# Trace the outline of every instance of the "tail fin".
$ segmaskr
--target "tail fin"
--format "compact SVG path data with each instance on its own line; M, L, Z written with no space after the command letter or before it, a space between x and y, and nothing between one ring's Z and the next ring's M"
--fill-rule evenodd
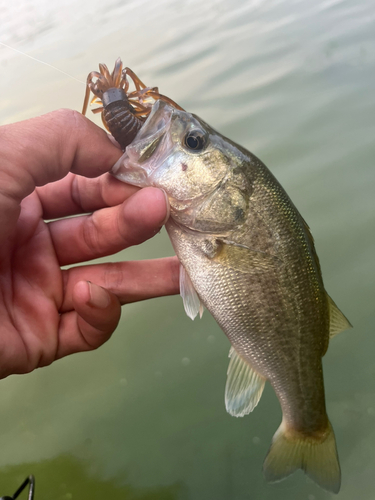
M278 481L288 476L296 470L300 468L312 479L320 486L326 490L335 493L339 492L341 481L341 474L338 459L334 434L330 423L324 438L321 440L314 439L308 436L304 437L301 433L294 433L288 429L287 434L285 425L282 423L273 438L272 444L264 463L263 470L267 481Z

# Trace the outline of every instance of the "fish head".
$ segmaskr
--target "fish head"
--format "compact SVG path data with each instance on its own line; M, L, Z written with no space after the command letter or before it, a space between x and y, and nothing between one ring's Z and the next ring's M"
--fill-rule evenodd
M159 99L154 105L151 113L133 141L126 149L124 154L112 169L112 174L120 180L140 187L153 186L164 190L168 197L171 209L171 215L176 221L196 230L197 214L202 212L203 207L209 207L217 213L218 204L206 203L215 193L216 202L220 193L218 189L228 177L232 175L238 165L238 155L233 153L234 146L196 115L177 109Z

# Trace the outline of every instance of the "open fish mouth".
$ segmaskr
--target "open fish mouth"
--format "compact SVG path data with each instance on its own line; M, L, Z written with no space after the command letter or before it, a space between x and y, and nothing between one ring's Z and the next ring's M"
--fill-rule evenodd
M141 187L144 187L152 185L150 178L154 172L171 152L172 146L168 133L171 125L172 117L176 109L163 101L159 100L154 105L152 111L144 124L138 132L134 140L126 149L124 153L112 168L111 173L113 175L121 181ZM157 149L158 154L152 157Z

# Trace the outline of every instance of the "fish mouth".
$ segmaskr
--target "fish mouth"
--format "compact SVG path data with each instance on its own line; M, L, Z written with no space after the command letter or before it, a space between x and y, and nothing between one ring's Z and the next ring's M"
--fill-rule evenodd
M153 106L152 110L146 121L137 134L135 138L130 145L128 145L123 155L116 163L110 173L120 180L141 187L145 187L151 185L150 178L153 172L160 164L161 158L168 149L169 144L167 138L175 108L160 99ZM157 158L153 158L153 153L158 150ZM164 147L161 146L164 142Z

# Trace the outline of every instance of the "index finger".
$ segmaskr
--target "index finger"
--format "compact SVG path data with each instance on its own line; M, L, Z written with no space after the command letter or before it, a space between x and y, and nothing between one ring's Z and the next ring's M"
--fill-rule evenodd
M96 178L88 178L71 173L69 173L64 179L48 184L37 189L37 193L42 206L43 213L42 215L43 219L51 219L92 212L101 208L119 205L140 189L115 179L111 174L107 173Z

